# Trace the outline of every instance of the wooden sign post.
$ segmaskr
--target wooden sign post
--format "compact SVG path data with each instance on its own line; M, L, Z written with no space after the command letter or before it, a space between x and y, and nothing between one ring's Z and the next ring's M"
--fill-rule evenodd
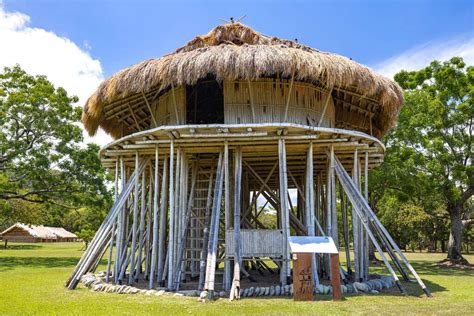
M331 253L330 258L331 280L333 301L334 300L342 300L341 283L339 269L340 271L339 260L339 254L332 254Z
M330 254L331 283L332 287L333 300L341 300L342 298L340 274L339 257L338 251L332 238L325 236L292 236L288 238L292 254L293 264L293 275L294 301L309 301L313 300L314 287L312 271L312 258L315 253L326 253Z
M295 301L313 301L313 296L314 288L312 272L312 255L309 253L293 253L293 276L294 298Z

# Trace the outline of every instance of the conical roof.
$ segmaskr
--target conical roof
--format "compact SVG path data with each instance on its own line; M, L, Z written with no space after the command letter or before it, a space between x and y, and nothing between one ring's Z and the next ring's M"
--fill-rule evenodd
M114 137L120 137L123 132L123 127L119 119L113 115L111 109L125 98L141 98L142 94L153 90L158 92L173 86L196 83L200 79L213 75L219 80L253 79L272 76L289 77L294 76L295 80L315 83L324 88L350 93L368 99L380 107L373 118L374 128L374 135L380 138L395 124L404 99L400 87L393 81L376 73L371 69L348 58L335 54L320 51L290 40L285 40L264 35L241 23L218 25L206 35L196 37L185 45L171 53L159 58L148 59L119 71L103 82L85 104L82 119L83 124L90 134L95 134L99 126Z

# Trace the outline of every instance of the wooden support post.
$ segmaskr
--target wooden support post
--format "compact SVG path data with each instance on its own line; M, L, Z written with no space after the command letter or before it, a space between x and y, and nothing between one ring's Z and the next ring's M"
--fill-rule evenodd
M228 143L229 142L225 141L224 146L224 192L225 196L224 196L225 228L226 231L230 229L231 225L231 219L232 207L230 204L230 182L229 163L230 165L229 156L229 148ZM226 292L230 290L231 282L231 274L230 259L225 252L224 268L223 287ZM224 241L227 242L227 240Z
M135 257L137 239L138 227L138 210L139 202L138 198L139 194L139 183L138 178L135 184L134 188L133 205L133 216L132 237L132 241L130 253L130 262L131 262L129 270L129 276L128 283L133 285L134 281L134 271L136 262ZM139 161L139 155L138 150L135 155L135 169L138 169Z
M223 174L224 170L223 161L223 156L222 151L219 155L219 160L217 169L213 203L211 219L210 231L209 240L209 246L207 259L206 276L206 286L205 286L208 291L208 299L214 299L215 281L215 276L217 253L218 244L219 224L220 213L221 207L223 180Z
M181 150L178 145L175 165L174 184L174 208L172 209L173 215L173 238L171 239L173 248L170 254L172 265L172 270L168 277L171 279L171 285L170 290L173 290L174 283L173 280L173 276L175 275L177 254L179 230L180 224L180 213L181 201L180 197L181 185L181 176L180 178L182 168L181 167Z
M330 199L331 203L330 205L331 209L331 217L332 225L331 223L332 231L332 237L337 248L339 249L338 225L337 220L337 216L336 185L336 181L334 169L334 148L335 147L331 146L330 158L330 183L331 187L330 189L331 195Z
M339 254L335 253L337 254L332 254L330 255L331 267L331 273L332 277L331 281L332 289L332 296L334 301L337 301L342 300L341 282L340 278L339 269L340 271L339 260Z
M290 257L289 254L288 237L290 236L289 213L290 211L288 207L288 188L287 171L286 154L285 141L283 137L280 137L278 141L279 161L279 171L280 193L280 206L281 228L283 232L284 245L282 250L283 256L282 268L280 272L280 281L282 286L286 285L288 281L288 277L290 276L291 269L289 261Z
M162 177L161 193L160 212L159 234L158 247L158 264L157 281L161 283L165 271L164 266L166 261L165 259L166 255L165 251L166 233L167 216L168 202L168 178L168 161L169 161L168 157L164 157ZM165 284L160 284L163 286Z
M106 281L108 283L110 278L111 268L112 254L113 252L114 238L116 231L116 223L115 221L113 222L112 231L109 247L109 252L107 264L107 268ZM117 201L118 196L119 184L118 186L119 170L119 160L117 157L115 167L114 192L114 201Z
M343 228L344 246L346 261L347 267L347 271L351 276L353 271L352 272L350 253L350 241L349 234L348 211L348 207L347 200L344 195L344 192L342 188L342 185L340 183L340 190L339 188L340 198L341 212L343 224Z
M314 189L314 181L313 158L313 144L314 143L310 142L307 153L306 168L305 198L305 213L307 232L307 236L315 236L315 226ZM319 285L319 279L317 271L317 267L316 254L311 254L312 262L312 271L313 281L315 286Z
M186 212L182 215L185 219L185 220L182 226L183 230L180 233L179 239L181 239L180 247L179 245L177 256L177 271L174 277L175 287L178 291L181 280L182 273L184 270L183 260L184 258L184 252L186 245L186 241L189 229L189 223L192 211L194 200L194 195L196 182L197 178L198 168L197 162L195 162L193 166L192 174L191 187Z
M142 262L143 248L145 237L145 226L146 204L146 172L144 172L142 176L141 187L140 215L139 229L138 234L138 250L135 275L135 281L137 282L142 271Z
M173 252L174 250L174 246L173 242L175 238L174 230L175 222L175 201L174 178L174 142L172 139L170 144L169 173L169 207L170 213L169 218L168 241L168 281L167 285L170 290L173 286L173 281L172 277L174 274L174 264L173 260L174 256Z
M355 211L353 206L352 208L352 218L353 236L354 268L354 280L359 282L361 278L360 271L361 262L360 261L360 244L359 246L360 236L359 238L360 233L359 229L361 224L359 224L360 220L358 216L356 216ZM358 188L359 184L358 179L359 181L358 170L359 172L358 163L358 152L355 148L354 155L352 174L352 178L356 188Z
M155 192L154 187L154 173L153 168L151 162L150 165L149 181L148 190L148 199L146 216L145 247L145 280L149 280L151 261L151 255L153 227L152 216L153 218L153 192Z
M234 155L234 182L235 180L234 189L234 254L235 252L234 261L234 272L232 285L230 293L230 300L236 299L240 299L240 268L242 263L241 250L241 241L240 226L241 220L240 216L241 208L241 188L242 166L242 156L241 147L236 147Z
M158 211L159 191L159 149L157 144L155 147L155 153L154 176L154 184L153 207L153 239L152 244L151 263L149 281L149 289L152 289L154 286L156 267L157 259L159 253L158 250L159 228L159 215Z
M364 236L363 240L364 246L364 274L364 278L366 281L369 277L369 246L370 248L368 235L364 230ZM365 152L364 163L364 196L366 201L368 202L368 166L369 158L368 151Z
M118 276L120 272L121 263L122 263L120 254L122 253L122 249L124 244L125 233L124 231L125 227L124 223L125 219L125 206L119 212L117 221L118 225L117 229L116 246L116 250L114 266L114 283L118 283ZM121 191L122 193L125 188L126 183L125 176L125 166L122 155L119 158L120 169Z

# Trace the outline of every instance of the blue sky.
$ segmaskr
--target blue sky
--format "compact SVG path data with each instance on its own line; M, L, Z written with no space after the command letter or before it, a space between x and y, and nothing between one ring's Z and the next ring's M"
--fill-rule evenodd
M174 1L38 0L0 0L0 68L18 63L30 73L46 74L51 81L66 88L70 93L79 95L81 106L102 80L122 68L148 58L159 57L172 51L197 35L204 34L225 19L247 15L243 22L265 34L290 39L298 38L300 42L319 49L344 55L369 66L389 77L401 69L415 70L424 67L433 59L444 60L456 55L464 57L469 64L474 64L474 1L407 1L258 1ZM103 144L111 139L101 133L91 140Z
M31 26L43 28L71 40L86 49L90 48L90 55L100 60L106 77L124 67L146 58L158 57L177 48L197 34L205 34L223 18L246 16L243 22L266 34L290 39L297 38L301 42L320 49L341 54L368 65L375 65L414 46L434 40L448 40L453 37L473 32L473 1L467 1L192 1L55 1L51 0L21 1L7 1L3 3L7 10L21 12L31 17Z

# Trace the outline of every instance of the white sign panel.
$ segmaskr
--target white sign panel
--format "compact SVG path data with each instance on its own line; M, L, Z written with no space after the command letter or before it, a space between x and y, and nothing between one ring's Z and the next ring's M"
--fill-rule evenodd
M323 253L334 254L338 253L336 245L331 237L321 236L291 236L287 239L289 240L290 250L293 253Z

